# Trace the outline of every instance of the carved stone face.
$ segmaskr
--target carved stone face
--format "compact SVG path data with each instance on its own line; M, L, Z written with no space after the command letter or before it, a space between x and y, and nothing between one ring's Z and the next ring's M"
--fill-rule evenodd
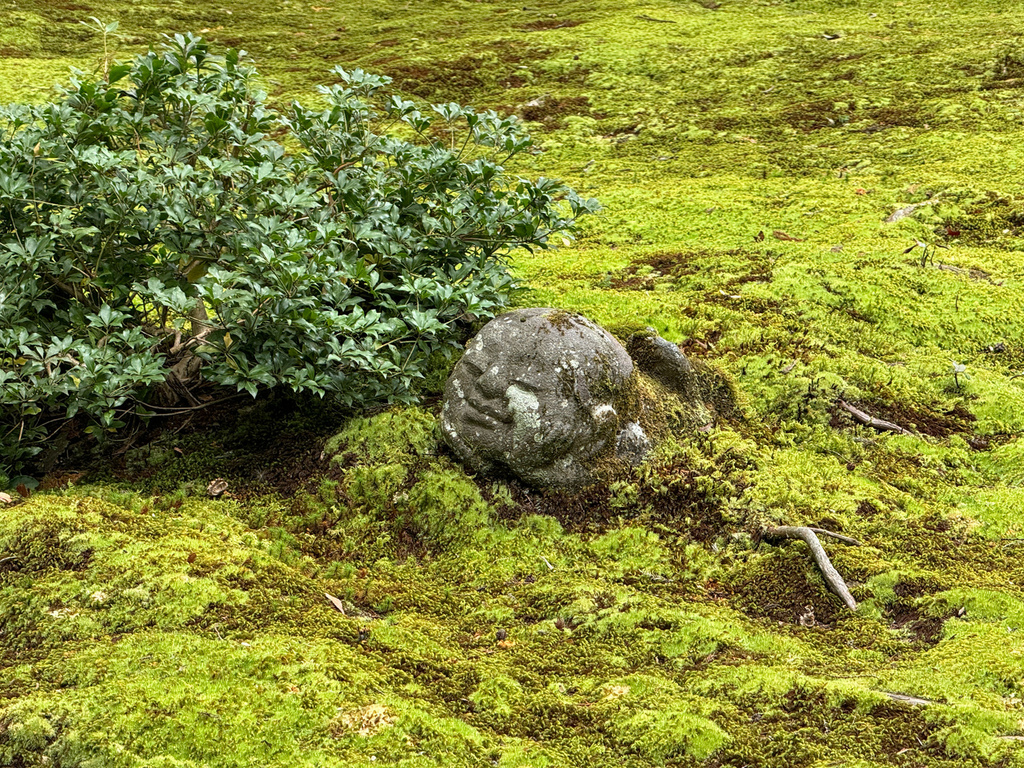
M551 309L528 309L511 312L488 323L470 343L446 384L441 426L446 440L463 462L478 472L506 469L534 485L573 486L586 482L590 475L586 462L607 446L617 433L619 419L612 402L634 368L624 349L610 334L582 316Z

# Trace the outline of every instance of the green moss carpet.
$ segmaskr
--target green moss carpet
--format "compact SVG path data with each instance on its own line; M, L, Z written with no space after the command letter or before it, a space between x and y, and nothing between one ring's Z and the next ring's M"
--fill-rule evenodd
M309 96L337 64L388 74L407 96L514 112L530 122L538 150L513 172L558 177L605 205L569 247L515 257L526 304L581 311L621 336L648 324L719 373L737 404L710 434L677 436L634 472L574 498L466 475L439 445L434 403L339 420L333 439L307 410L281 416L258 404L236 422L130 449L111 470L67 484L68 476L0 511L0 766L780 766L1010 766L1024 764L1024 439L1024 38L1024 7L1015 2L669 0L486 2L115 2L19 0L0 9L0 94L4 100L43 100L69 67L102 68L104 41L79 20L120 21L107 55L126 56L175 31L203 32L215 45L250 50L273 101ZM760 534L773 525L818 525L856 538L862 545L824 544L861 606L852 613L827 589L802 542L764 542ZM286 432L305 446L305 475L282 493L272 448L253 461L241 454ZM855 422L840 400L912 433L880 433ZM236 498L207 499L206 484L225 477Z

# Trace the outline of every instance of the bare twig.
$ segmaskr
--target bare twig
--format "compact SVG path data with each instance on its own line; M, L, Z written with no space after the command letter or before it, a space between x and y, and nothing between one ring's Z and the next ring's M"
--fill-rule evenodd
M851 610L856 610L857 604L840 574L836 571L813 529L805 526L778 526L765 532L765 538L784 538L799 539L805 541L809 547L813 558L829 588L842 599L847 608ZM825 531L824 535L835 535Z
M869 427L881 431L890 431L899 434L911 436L915 435L908 430L892 422L887 421L875 418L840 399L837 401L837 405L852 416L856 421Z
M860 546L861 542L853 538L824 529L816 527L810 527L810 530L816 534L832 538L851 546Z
M193 406L183 407L170 407L147 403L143 403L144 408L156 411L162 411L162 413L156 413L155 416L175 416L199 410L248 395L244 392L240 392L225 397L198 404Z

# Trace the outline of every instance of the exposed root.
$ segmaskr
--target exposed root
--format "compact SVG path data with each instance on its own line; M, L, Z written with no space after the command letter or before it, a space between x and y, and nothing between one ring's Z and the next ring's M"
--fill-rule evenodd
M858 422L873 429L881 431L888 431L904 435L913 436L914 433L894 423L887 421L875 418L840 399L837 401L837 405L852 416Z
M849 610L856 610L857 605L844 580L834 567L816 535L816 531L840 540L856 544L855 540L820 529L814 529L804 526L778 526L765 532L765 538L784 538L799 539L805 541L810 548L812 556L826 583L833 592L839 596Z

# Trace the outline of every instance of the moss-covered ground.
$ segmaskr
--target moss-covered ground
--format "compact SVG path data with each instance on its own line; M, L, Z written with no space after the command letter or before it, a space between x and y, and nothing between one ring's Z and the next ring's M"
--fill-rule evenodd
M440 448L431 405L353 418L328 431L317 418L258 405L231 426L166 437L128 452L107 472L0 509L0 765L109 766L363 765L634 766L1006 766L1024 764L1024 312L1024 6L1011 0L870 2L859 0L605 0L308 2L21 0L0 7L0 92L4 99L43 99L69 66L100 67L103 41L79 20L119 20L122 37L108 42L122 56L170 32L189 30L253 52L273 100L305 96L338 64L386 73L409 96L514 111L532 123L539 151L515 171L562 177L606 206L569 249L518 256L514 268L530 289L521 301L580 311L621 335L650 324L732 382L740 405L712 434L680 435L629 476L573 498L467 476ZM759 534L776 523L818 525L858 538L863 546L824 543L861 605L851 614L824 586L802 543L769 544ZM882 434L853 423L839 399L914 433ZM226 477L236 498L207 500L206 483ZM273 447L287 420L290 438L283 457Z

